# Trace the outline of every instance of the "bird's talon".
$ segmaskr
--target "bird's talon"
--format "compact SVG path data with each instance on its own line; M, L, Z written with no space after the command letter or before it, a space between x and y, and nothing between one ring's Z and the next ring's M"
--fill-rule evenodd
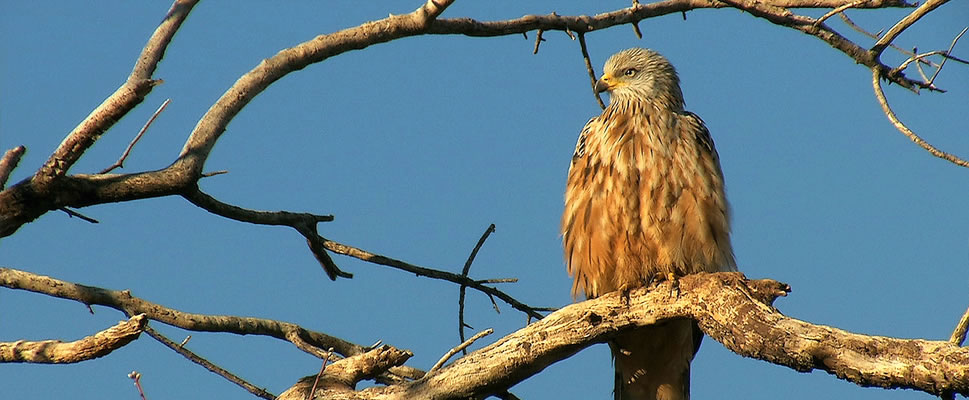
M667 273L666 278L670 283L670 298L678 298L680 293L679 282L675 275L672 273Z

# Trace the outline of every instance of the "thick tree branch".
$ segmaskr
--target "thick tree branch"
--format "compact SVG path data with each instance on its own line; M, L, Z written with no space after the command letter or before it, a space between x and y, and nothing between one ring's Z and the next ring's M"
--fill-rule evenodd
M410 352L384 345L373 349L365 353L343 359L328 366L318 375L312 375L301 378L296 384L278 396L278 400L332 399L345 398L354 394L353 390L357 382L371 377L395 366L401 365L414 355ZM312 391L314 396L308 396Z
M139 314L112 327L95 334L73 342L65 343L59 340L0 342L0 363L50 363L54 364L67 363L75 363L102 357L126 345L137 338L147 326L148 319L144 314Z
M621 332L678 318L695 318L705 333L738 354L789 367L798 371L822 370L859 385L914 389L934 394L950 391L963 394L969 393L969 350L948 342L861 335L821 325L816 325L785 316L770 305L773 299L789 291L787 285L771 280L748 281L740 272L692 275L679 279L680 296L671 296L666 281L654 288L633 290L627 301L616 293L566 307L446 366L416 381L393 386L368 388L357 392L327 391L328 399L444 399L477 398L501 392L526 378L590 345L607 341Z

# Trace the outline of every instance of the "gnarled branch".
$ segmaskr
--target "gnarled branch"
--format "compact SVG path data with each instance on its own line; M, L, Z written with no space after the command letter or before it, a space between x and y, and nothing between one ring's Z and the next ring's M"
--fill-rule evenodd
M53 364L74 363L102 357L126 345L137 338L147 326L148 319L144 314L139 314L110 328L76 341L66 343L59 340L0 342L0 362L47 363Z
M679 280L680 296L670 296L669 283L665 282L656 287L631 291L628 301L616 293L566 307L452 363L416 381L383 387L373 387L358 391L327 391L327 398L350 399L442 399L477 398L501 392L547 367L595 343L605 342L621 332L678 318L695 318L704 332L737 354L759 359L801 371L822 370L859 385L914 389L934 394L949 391L964 394L969 393L969 350L948 342L861 335L826 326L813 324L785 316L769 304L790 289L787 285L771 280L748 281L741 273L692 274ZM298 396L306 395L306 387Z

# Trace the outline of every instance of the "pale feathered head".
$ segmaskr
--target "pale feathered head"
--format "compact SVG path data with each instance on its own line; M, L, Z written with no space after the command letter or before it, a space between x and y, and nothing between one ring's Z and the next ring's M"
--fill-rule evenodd
M652 50L640 48L631 48L615 54L606 61L602 76L595 85L595 90L599 92L608 91L610 95L610 103L633 101L648 101L655 102L673 109L683 109L683 97L679 85L679 80L675 69L665 57Z

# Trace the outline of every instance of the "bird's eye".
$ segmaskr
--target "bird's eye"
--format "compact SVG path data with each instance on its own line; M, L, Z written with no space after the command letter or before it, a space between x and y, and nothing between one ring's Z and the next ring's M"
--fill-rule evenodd
M635 75L638 71L634 68L629 68L624 71L624 75L630 77Z

